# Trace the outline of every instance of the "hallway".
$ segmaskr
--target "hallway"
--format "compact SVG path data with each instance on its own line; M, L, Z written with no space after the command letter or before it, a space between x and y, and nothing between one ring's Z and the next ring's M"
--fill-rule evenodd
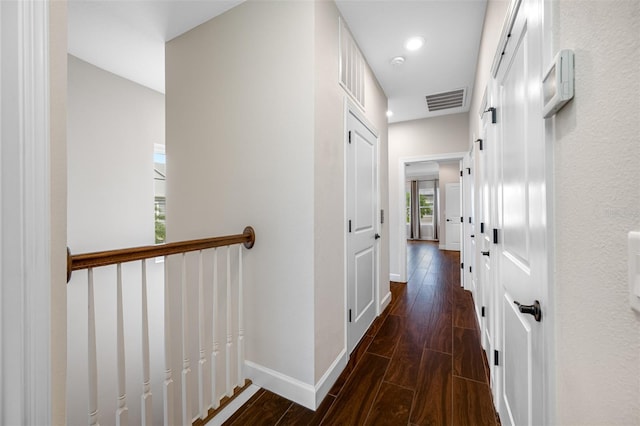
M382 315L376 319L352 355L348 365L316 412L310 410L268 391L262 389L227 421L225 425L349 425L372 424L399 425L496 425L496 420L487 379L488 373L480 345L471 295L460 287L460 261L458 252L440 251L435 242L408 242L408 284L391 283L392 302Z

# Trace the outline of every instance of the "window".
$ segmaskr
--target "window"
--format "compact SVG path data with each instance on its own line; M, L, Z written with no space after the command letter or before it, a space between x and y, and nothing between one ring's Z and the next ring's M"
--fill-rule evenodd
M166 215L166 192L165 188L166 182L166 158L164 145L156 144L154 146L154 187L155 203L154 210L155 232L155 243L157 244L166 242L166 227L165 223Z
M433 207L434 197L433 193L425 193L421 190L419 195L420 203L420 219L422 223L433 223Z

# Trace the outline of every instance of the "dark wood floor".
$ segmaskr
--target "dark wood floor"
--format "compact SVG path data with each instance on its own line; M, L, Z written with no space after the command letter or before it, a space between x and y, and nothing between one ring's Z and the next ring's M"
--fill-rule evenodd
M408 247L408 284L391 283L392 302L382 315L376 319L352 355L347 366L319 408L314 412L268 391L259 391L224 425L496 425L496 417L487 380L488 370L482 351L470 293L460 288L460 261L458 252L440 251L435 243L409 242Z

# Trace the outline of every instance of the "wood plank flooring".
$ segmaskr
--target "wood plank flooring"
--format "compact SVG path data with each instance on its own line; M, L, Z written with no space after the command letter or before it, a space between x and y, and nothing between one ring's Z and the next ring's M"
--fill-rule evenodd
M436 244L427 242L408 242L408 283L391 283L392 302L382 315L376 319L352 354L347 366L321 405L315 412L262 389L227 421L225 425L478 425L498 425L499 421L494 410L488 380L488 373L481 347L471 294L460 288L460 261L458 252L440 251Z

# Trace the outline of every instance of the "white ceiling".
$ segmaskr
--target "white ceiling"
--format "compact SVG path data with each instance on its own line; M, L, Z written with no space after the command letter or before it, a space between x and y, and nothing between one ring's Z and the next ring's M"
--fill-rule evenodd
M394 122L446 114L469 111L468 95L464 107L429 113L426 107L425 95L464 88L471 94L475 71L486 0L338 0L337 5L389 99L389 108L394 114L389 121ZM158 91L164 92L164 43L198 25L240 4L243 0L68 0L68 19L69 53L97 66ZM406 37L420 35L426 39L425 47L416 52L406 52L403 47ZM389 60L398 55L406 56L405 64L399 67L390 65Z
M73 55L101 68L158 91L164 93L164 44L168 41L224 12L241 3L244 0L68 0L68 52Z

